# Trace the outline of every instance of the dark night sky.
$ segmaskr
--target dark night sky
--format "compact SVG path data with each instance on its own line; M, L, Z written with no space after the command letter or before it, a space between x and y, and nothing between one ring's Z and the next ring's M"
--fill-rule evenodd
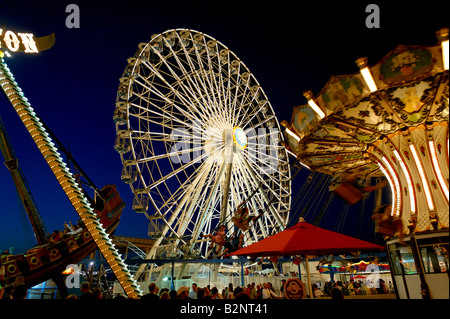
M414 44L429 45L437 43L435 32L447 24L442 1L411 2L407 1L311 1L293 6L291 1L264 2L260 1L140 1L130 0L117 2L103 1L43 1L1 0L0 5L0 25L16 32L31 32L40 37L55 32L56 42L53 48L35 55L16 54L6 62L35 110L71 152L99 188L108 183L116 184L122 197L127 204L116 234L126 236L146 238L147 224L145 216L134 213L131 208L132 195L129 187L120 180L121 165L119 156L114 150L115 128L112 119L119 79L126 65L126 59L134 54L140 42L149 42L151 35L173 28L190 28L210 35L229 47L248 67L263 88L279 120L290 119L293 106L307 103L301 92L309 89L317 94L332 75L348 74L358 72L354 62L358 57L367 56L370 64L374 64L399 44ZM65 221L77 221L77 215L10 104L2 94L0 105L0 112L48 231L61 228ZM34 244L20 218L20 206L8 171L2 166L0 170L0 250L13 246L20 252ZM370 3L379 4L381 26L378 30L365 27L366 6ZM66 6L71 3L79 4L81 16L79 29L66 28ZM293 196L299 190L308 174L304 172L294 180ZM335 219L328 216L330 228L335 224Z

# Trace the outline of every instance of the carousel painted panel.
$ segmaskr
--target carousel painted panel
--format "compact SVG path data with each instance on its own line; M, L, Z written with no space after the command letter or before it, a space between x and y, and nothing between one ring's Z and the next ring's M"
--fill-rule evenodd
M411 131L411 136L419 154L419 156L423 164L425 173L428 181L430 190L433 198L436 213L442 218L446 215L447 222L446 223L448 227L448 188L447 184L443 185L440 185L439 178L440 171L438 167L435 168L435 165L432 158L432 150L430 149L429 136L428 138L429 131L423 126L421 126ZM442 186L447 187L443 190Z
M310 133L308 137L312 139L322 140L347 143L371 143L375 141L378 137L378 135L372 132L355 127L348 126L343 123L334 123L331 121L336 121L336 119L331 119L329 123L322 123L317 126L315 130Z
M414 196L414 204L409 204L415 208L412 210L404 210L402 215L403 223L410 226L412 231L423 231L428 230L430 226L429 211L425 191L420 177L418 165L417 167L408 139L407 141L408 135L397 134L391 140L398 151L398 154L405 166L405 171L403 175L409 174L411 181L411 188L408 187L408 196ZM403 191L405 192L404 186Z
M393 132L399 128L399 123L395 121L391 114L390 114L381 106L380 99L373 95L372 96L363 98L362 100L355 104L347 107L335 113L334 116L347 122L360 126L378 133L379 132L387 133L388 132Z
M356 167L359 167L366 164L366 160L360 157L353 160L338 162L328 162L324 163L316 162L316 166L309 162L309 158L304 160L311 169L317 171L325 173L334 176L338 176L344 171L350 170Z
M354 153L342 154L336 153L332 153L330 154L325 154L321 155L311 156L308 157L308 161L311 165L312 166L317 166L328 165L332 163L335 164L340 165L341 162L345 162L358 160L362 157L362 153Z
M309 105L305 105L301 106L293 107L293 113L291 123L297 133L301 138L307 133L312 130L318 121L317 115Z
M317 100L319 105L333 112L335 112L359 100L364 94L368 94L369 92L367 88L364 84L364 80L359 72L355 74L339 76L332 76L325 86L319 94Z
M439 86L436 91L436 94L434 98L434 102L431 107L430 113L427 121L440 122L444 121L448 122L449 118L449 89L448 82L449 84L448 72L440 74L441 77L440 81Z
M437 224L438 228L449 227L448 190L448 184L443 186L447 186L447 189L443 189L439 182L438 172L434 167L427 135L427 131L423 125L410 132L412 140L422 164L428 185L429 191L431 195L431 202L434 206L430 208L430 213L433 218L436 213L438 223ZM447 193L447 198L445 194L445 193Z
M438 59L436 59L436 52L429 48L418 46L411 46L399 45L386 56L382 60L376 73L375 74L379 72L379 79L388 85L398 85L412 81L416 81L428 76L433 70Z
M309 154L313 155L331 153L354 152L362 152L366 150L366 145L362 143L341 143L321 141L314 141L309 139L305 141L302 141L301 145L298 150L302 154L308 156Z
M386 92L386 96L393 108L399 115L405 124L413 126L423 123L427 120L438 86L434 77L430 77L420 82L393 88L389 88Z

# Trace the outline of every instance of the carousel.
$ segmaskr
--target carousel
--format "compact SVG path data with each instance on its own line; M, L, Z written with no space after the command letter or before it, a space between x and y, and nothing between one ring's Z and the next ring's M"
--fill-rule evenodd
M360 71L346 75L332 76L317 96L310 91L303 92L308 104L294 107L291 122L284 121L286 142L285 146L288 152L311 170L331 175L330 190L350 205L362 200L367 192L384 187L388 191L389 197L378 201L373 218L376 232L384 236L398 298L403 299L434 298L449 298L448 254L449 202L449 147L448 124L449 117L448 56L448 28L437 31L438 44L430 46L410 45L399 45L377 63L370 65L367 58L360 58L355 62Z

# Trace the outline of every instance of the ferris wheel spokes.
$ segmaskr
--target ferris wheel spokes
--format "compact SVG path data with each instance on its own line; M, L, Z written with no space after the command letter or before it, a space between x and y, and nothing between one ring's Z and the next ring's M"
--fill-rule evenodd
M209 194L205 204L203 214L202 212L202 217L194 230L194 235L198 235L201 230L203 229L205 224L207 220L211 219L215 205L211 205L220 197L218 196L219 192L218 191L222 177L225 171L226 163L222 162L217 174L214 179L214 185L211 192Z
M189 119L197 119L201 113L197 114L193 114L191 110L195 107L190 101L189 99L184 99L182 95L173 86L169 85L170 91L179 99L179 103L175 103L175 101L170 99L170 98L158 89L154 87L148 87L139 81L134 79L133 83L139 84L141 86L147 89L149 93L153 93L162 100L159 100L171 106L175 107L180 113L179 114ZM181 119L176 117L174 118L171 116L175 113L166 111L164 116L170 116L168 117L179 122L182 124L189 126L189 125ZM178 104L185 103L184 105L192 106L185 108ZM157 101L154 102L150 100L146 100L150 104L155 104ZM145 100L147 99L142 97L140 98ZM207 120L207 118L202 118L203 120ZM147 108L146 111L150 111ZM191 112L187 112L186 109L189 111ZM158 109L161 110L161 108Z
M190 196L193 190L197 189L199 184L202 179L206 179L210 173L211 169L200 167L198 168L199 174L193 174L187 178L173 194L166 201L159 209L166 211L171 211L176 204L176 210L181 210L187 200ZM202 166L208 165L205 161ZM181 197L181 199L176 199L177 197ZM169 207L170 203L173 205Z
M191 77L185 77L189 82L195 86L193 87L189 86L187 91L183 83L185 83L178 78L180 86L184 89L184 92L194 92L196 91L203 100L203 106L211 108L209 111L215 112L219 112L222 110L216 107L221 104L218 104L217 101L212 101L211 96L215 98L215 94L211 94L214 90L209 90L203 79L207 78L207 74L205 70L205 76L198 76L199 70L204 70L202 63L198 63L200 69L195 68L194 62L189 54L185 54L189 63L190 69L189 73L186 69L182 68L182 72L186 74L192 73L195 76ZM179 59L176 59L180 66L183 66ZM205 93L202 93L200 88L204 88L203 89ZM205 101L205 97L209 99ZM215 105L216 109L212 109ZM195 88L195 90L192 89Z
M270 205L270 201L267 196L264 192L261 192L261 196L263 197L265 205L267 205L275 218L277 222L277 223L281 230L285 230L284 229L286 225L282 220L281 216L279 216L278 212L274 209L272 205ZM246 172L248 173L255 184L261 181L266 185L267 185L266 181L264 180L258 180L255 173L253 169L250 165L245 158L243 158L243 162L247 168Z
M170 222L174 223L177 215L177 213L181 213L186 214L187 211L187 216L193 216L193 213L200 210L204 208L205 206L207 210L211 205L208 203L216 201L213 198L205 204L203 201L198 202L194 200L189 202L188 206L186 206L182 203L176 207L176 212L173 213ZM190 192L185 193L183 198L190 199L194 196L198 198L205 189L212 187L213 191L208 192L212 195L217 194L217 193L214 189L217 186L212 186L210 182L214 179L209 179L204 189L201 182L205 180L210 175L214 175L214 172L209 171L202 171L203 177L196 180L200 181L196 184L193 184ZM185 222L181 222L181 227L178 227L180 222L177 223L177 234L185 232L187 228L187 222L191 218L184 218ZM192 238L197 238L200 231L194 229L192 233ZM198 226L198 213L197 216L197 220L193 224ZM208 215L212 215L212 213Z
M206 198L200 198L205 189L211 188L215 187L212 185L210 186L212 180L214 179L210 177L209 182L207 180L204 188L200 182L198 185L199 187L195 188L196 192L195 191L194 196L190 197L190 201L184 212L186 221L193 222L193 225L196 225L198 221L198 216L203 214L198 214L198 213L207 208L209 204L206 200ZM213 171L211 171L211 174L205 175L205 178L215 175ZM182 232L186 232L187 224L183 227L181 229ZM192 234L192 238L194 238L198 235L194 231ZM193 215L197 212L197 218L193 221L196 216ZM208 193L215 193L213 190ZM217 167L216 169L215 171L217 171Z

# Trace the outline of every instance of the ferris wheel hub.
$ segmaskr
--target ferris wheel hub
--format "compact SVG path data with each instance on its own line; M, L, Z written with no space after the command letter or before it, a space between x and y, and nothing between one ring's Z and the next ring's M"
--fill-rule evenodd
M237 126L233 128L233 141L235 146L241 149L245 149L247 147L248 141L247 137L243 129Z

